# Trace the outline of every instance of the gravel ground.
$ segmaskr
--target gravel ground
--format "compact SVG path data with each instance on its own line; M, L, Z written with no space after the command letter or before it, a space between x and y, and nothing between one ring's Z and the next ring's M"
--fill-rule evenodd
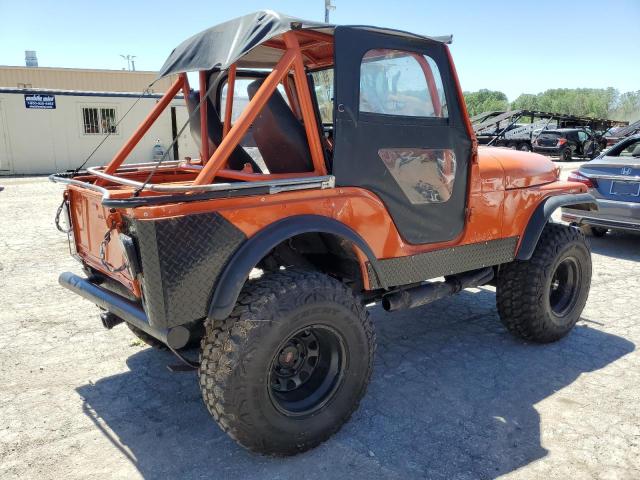
M374 375L366 397L350 422L334 438L312 451L289 459L264 458L244 451L219 430L206 411L193 373L170 373L165 366L176 362L171 354L143 347L123 325L107 332L99 323L96 308L57 285L58 272L80 268L69 256L65 237L51 223L62 189L43 178L1 178L5 191L0 194L0 289L2 301L0 343L0 479L113 478L324 478L545 479L640 478L640 356L634 346L640 340L638 280L640 276L640 236L612 234L603 239L591 239L594 262L593 288L582 319L567 339L545 346L527 344L508 335L499 323L491 288L474 289L432 305L402 313L388 314L375 306L372 310L379 341Z

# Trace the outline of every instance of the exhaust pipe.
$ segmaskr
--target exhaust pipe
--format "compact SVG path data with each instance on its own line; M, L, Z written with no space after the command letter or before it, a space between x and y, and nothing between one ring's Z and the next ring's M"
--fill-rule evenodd
M109 330L123 322L124 320L110 312L105 312L99 315L102 323L105 328Z
M384 295L382 299L382 306L387 311L393 311L412 308L424 305L459 292L464 289L483 285L489 282L493 279L494 273L493 268L489 267L481 270L447 277L444 282L435 282L429 283Z

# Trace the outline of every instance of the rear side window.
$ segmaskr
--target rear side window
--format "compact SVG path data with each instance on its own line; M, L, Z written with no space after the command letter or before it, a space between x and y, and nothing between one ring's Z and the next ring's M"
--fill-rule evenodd
M329 124L333 123L333 99L334 95L333 91L334 81L334 74L333 69L326 69L324 70L312 72L313 81L315 88L315 93L322 124Z
M556 132L543 132L538 136L545 138L551 138L555 139L560 137L560 133Z
M360 112L401 116L447 118L448 114L442 80L439 70L435 62L431 57L412 52L387 49L370 50L364 55L360 69L360 89L359 106Z

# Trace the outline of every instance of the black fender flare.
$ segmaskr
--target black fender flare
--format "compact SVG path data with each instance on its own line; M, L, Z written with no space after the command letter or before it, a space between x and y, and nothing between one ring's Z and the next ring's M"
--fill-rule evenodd
M214 320L223 320L229 316L234 307L240 292L252 269L274 248L282 242L296 235L315 232L333 234L352 242L366 255L377 275L377 259L371 249L358 233L342 223L334 219L318 215L299 215L279 220L267 226L242 244L231 257L217 281L211 299L208 312L208 318Z
M553 212L558 208L565 206L581 206L588 210L594 210L598 209L595 197L588 193L582 193L580 194L566 194L550 196L545 199L537 206L528 223L526 228L516 256L516 260L529 260L533 254L543 230Z

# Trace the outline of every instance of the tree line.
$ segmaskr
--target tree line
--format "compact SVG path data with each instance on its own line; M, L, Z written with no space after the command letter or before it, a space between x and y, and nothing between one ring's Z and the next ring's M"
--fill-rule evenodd
M538 94L522 94L511 103L503 92L484 89L474 92L463 92L470 116L489 111L497 111L513 109L525 109L581 116L585 116L618 120L636 121L640 119L640 90L622 93L612 87L604 89L581 88L571 89L550 89Z

